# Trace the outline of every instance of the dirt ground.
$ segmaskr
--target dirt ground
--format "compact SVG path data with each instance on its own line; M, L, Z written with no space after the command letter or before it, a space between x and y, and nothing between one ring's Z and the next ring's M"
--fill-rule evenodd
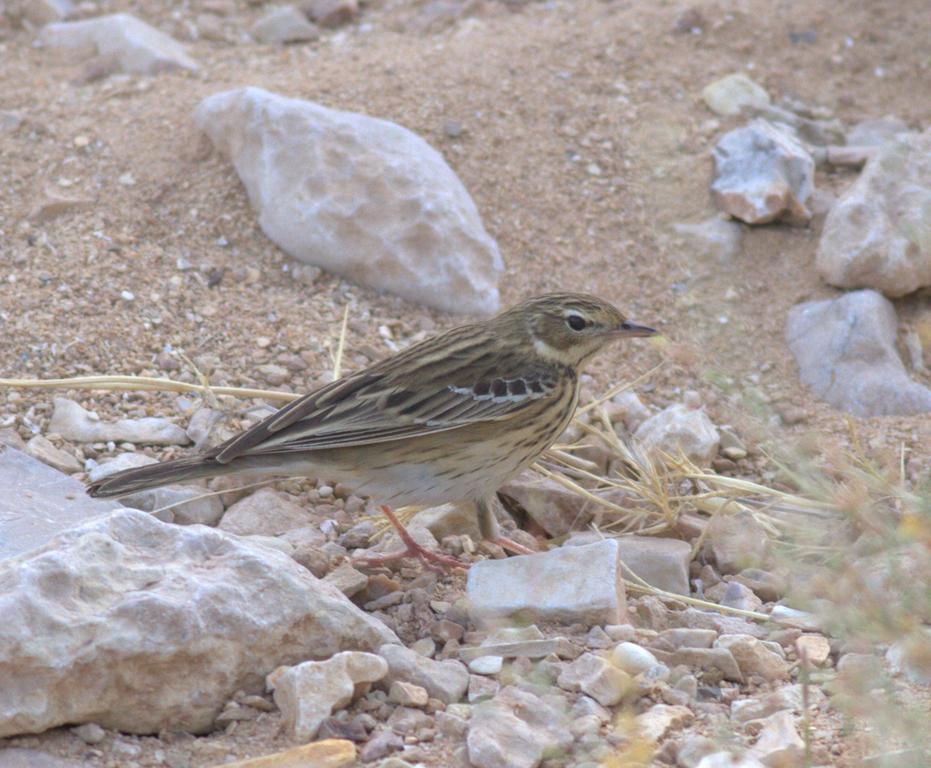
M713 116L699 98L705 84L734 71L746 72L778 99L787 96L830 109L847 124L894 113L916 129L930 125L931 19L926 1L814 3L789 0L692 3L582 0L535 3L448 0L457 12L437 18L435 4L404 0L366 3L357 22L306 44L281 47L252 44L245 32L268 7L243 0L190 0L90 1L83 13L130 12L186 42L201 71L90 79L86 64L34 46L34 31L0 27L0 110L23 117L18 128L0 120L0 376L42 378L104 373L165 375L191 379L193 373L170 351L181 350L217 385L270 386L255 369L266 362L280 362L292 372L286 386L298 392L328 378L343 309L350 306L346 367L360 367L391 352L385 334L399 342L461 320L323 275L310 284L291 277L292 260L262 235L235 172L194 129L191 112L203 97L244 84L392 120L418 133L439 149L470 191L507 264L501 287L505 306L548 289L598 292L641 322L659 327L674 343L665 350L642 343L614 349L592 365L593 392L663 364L638 391L647 403L661 408L695 389L717 423L737 425L744 435L795 441L822 448L849 440L846 416L813 399L801 384L782 333L788 308L799 301L839 294L819 280L813 260L823 218L806 227L744 227L742 252L729 263L702 256L671 225L714 215L709 193L711 147L717 135L742 121ZM855 428L870 451L897 455L903 444L912 478L928 468L931 418L856 419ZM191 766L283 748L274 714L193 748L157 747L165 752L191 755ZM48 424L52 394L45 391L0 392L0 424L15 427L26 440ZM172 395L71 393L101 415L180 415ZM931 317L926 296L896 301L903 327ZM854 180L854 170L819 171L815 185L838 194ZM32 214L50 195L83 201L68 212L43 219ZM226 39L190 39L200 14L211 15ZM64 751L88 750L64 731L18 743L73 744ZM702 34L676 32L677 20L691 7ZM795 409L798 423L783 426L775 414ZM131 760L157 766L151 747Z

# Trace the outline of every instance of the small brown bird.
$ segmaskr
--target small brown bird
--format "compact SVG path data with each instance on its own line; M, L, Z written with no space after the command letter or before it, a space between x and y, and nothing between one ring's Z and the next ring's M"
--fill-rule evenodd
M400 554L368 559L371 563L407 556L440 563L462 565L457 561L419 547L387 506L422 505L456 502L475 504L483 536L521 553L529 550L501 537L492 505L496 490L540 456L568 426L578 402L580 369L605 346L615 339L656 335L656 330L630 322L619 310L594 295L555 293L532 298L488 320L462 326L412 346L365 369L347 375L296 400L269 417L202 455L118 472L88 487L91 496L119 496L179 481L231 473L297 475L336 480L378 500L408 548Z

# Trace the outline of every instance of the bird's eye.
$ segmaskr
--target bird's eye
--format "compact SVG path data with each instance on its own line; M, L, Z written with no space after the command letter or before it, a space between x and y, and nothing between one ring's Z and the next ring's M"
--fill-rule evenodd
M568 326L575 331L581 331L586 327L587 323L583 317L577 314L572 314L568 316L566 321Z

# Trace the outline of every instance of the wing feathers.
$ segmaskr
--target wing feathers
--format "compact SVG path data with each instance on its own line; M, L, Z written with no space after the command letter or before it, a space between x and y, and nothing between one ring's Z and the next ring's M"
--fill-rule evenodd
M357 374L352 374L295 400L249 430L213 449L207 456L225 464L239 456L356 446L448 431L476 423L510 419L536 400L553 396L557 379L550 367L541 363L531 372L516 370L516 357L509 349L478 353L487 346L487 339L477 339L468 325L438 339L432 339Z

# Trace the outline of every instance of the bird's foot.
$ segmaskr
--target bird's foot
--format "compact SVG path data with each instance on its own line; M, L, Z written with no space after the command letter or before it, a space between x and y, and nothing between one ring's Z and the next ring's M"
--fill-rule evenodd
M367 555L352 559L354 564L374 567L406 558L413 558L418 559L429 569L439 571L452 567L464 569L468 569L470 565L450 556L443 555L425 548L416 542L404 526L389 507L383 505L381 509L398 534L405 547L402 551L378 555Z
M517 555L524 555L537 554L538 552L523 545L505 536L501 536L489 540L506 550L507 551Z

